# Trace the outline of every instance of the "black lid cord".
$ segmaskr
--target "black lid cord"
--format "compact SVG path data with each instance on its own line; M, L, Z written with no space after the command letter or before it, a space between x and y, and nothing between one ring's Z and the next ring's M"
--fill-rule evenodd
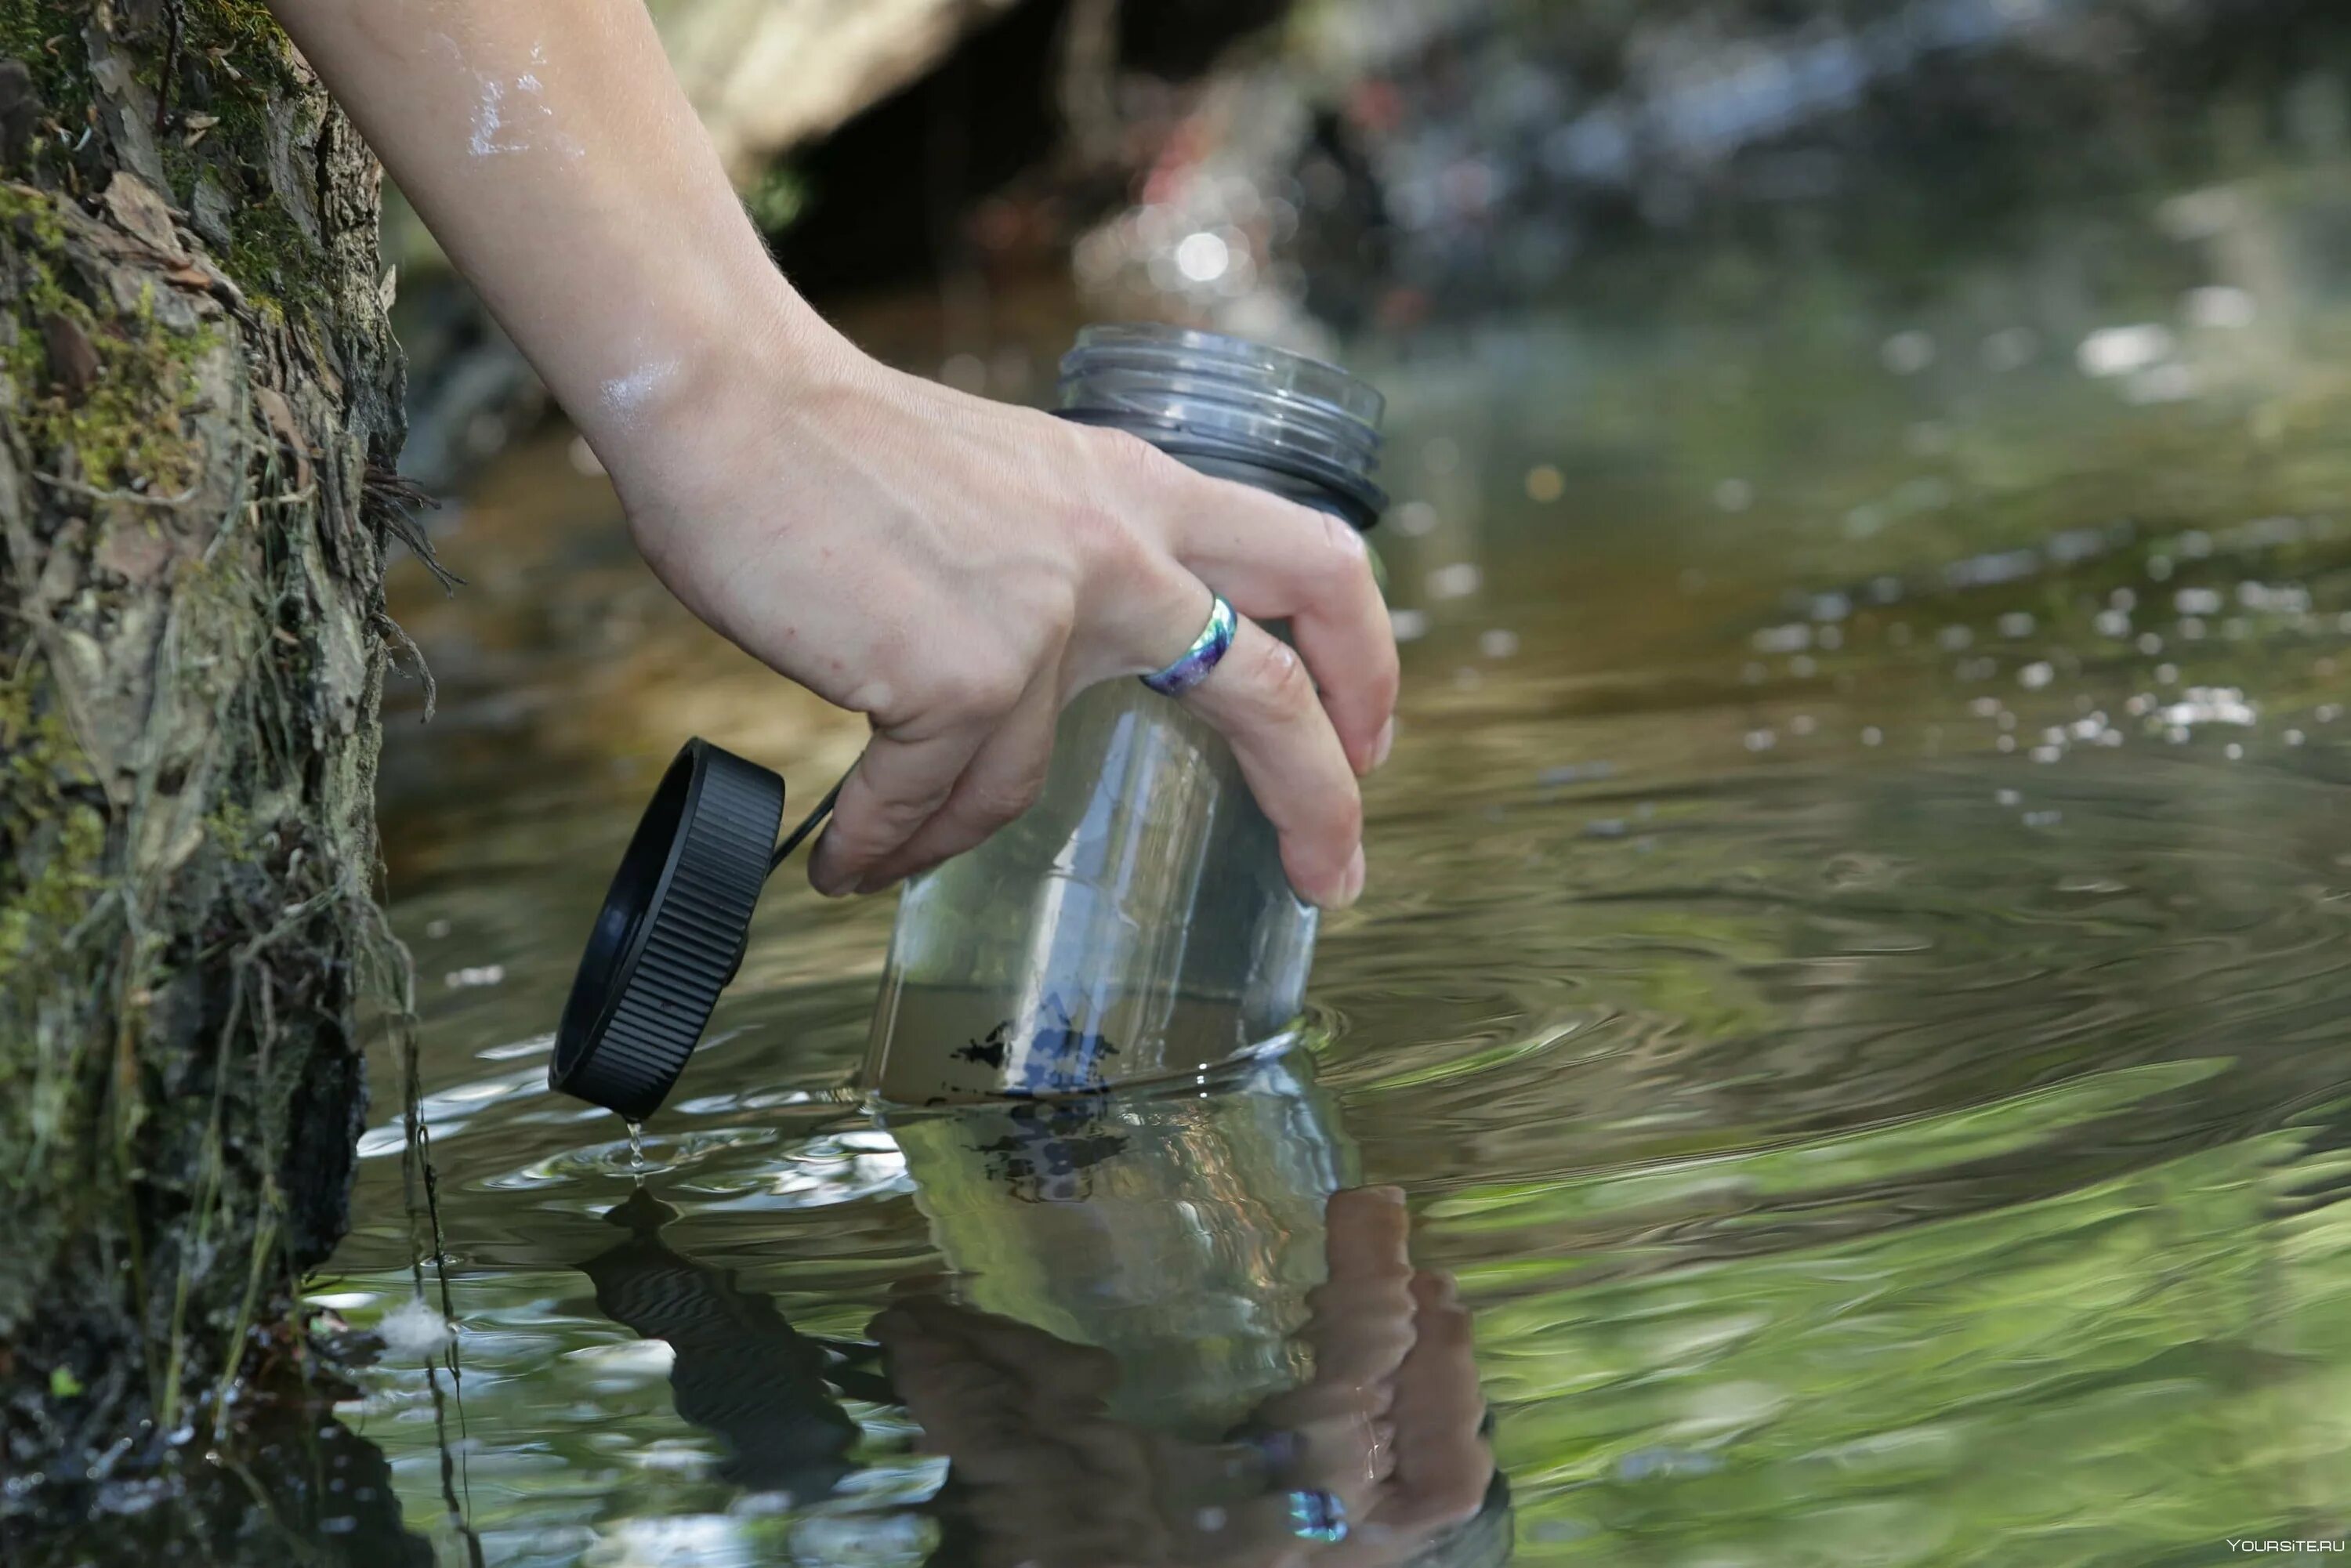
M768 873L770 876L788 856L830 815L849 776L845 775L836 781L814 809L778 842L769 861Z

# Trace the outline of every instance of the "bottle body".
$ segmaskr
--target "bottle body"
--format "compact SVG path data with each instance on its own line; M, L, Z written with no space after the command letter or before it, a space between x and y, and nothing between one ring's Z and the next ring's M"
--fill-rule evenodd
M1080 694L1061 716L1050 773L1040 800L979 847L908 883L903 894L867 1060L867 1086L904 1105L1070 1095L1197 1072L1283 1043L1301 1014L1318 915L1294 894L1281 868L1278 841L1223 739L1180 704L1132 681L1114 681ZM1377 455L1379 394L1333 367L1259 345L1170 328L1089 328L1063 364L1063 416L1129 430L1199 471L1267 488L1369 526L1383 500L1369 476Z
M910 882L903 895L875 1023L869 1077L883 1098L902 1104L1071 1094L1205 1070L1281 1040L1301 1012L1318 913L1295 896L1282 873L1273 830L1250 795L1223 739L1175 702L1133 683L1117 681L1081 693L1061 715L1047 785L1035 806L981 846Z
M977 1104L888 1115L932 1239L966 1305L1113 1353L1122 1373L1109 1398L1114 1417L1200 1441L1217 1441L1263 1400L1297 1385L1313 1370L1295 1334L1309 1315L1308 1294L1325 1279L1325 1208L1332 1194L1356 1180L1356 1155L1332 1107L1302 1061L1268 1059L1224 1077L1214 1094L1140 1092L1069 1102Z

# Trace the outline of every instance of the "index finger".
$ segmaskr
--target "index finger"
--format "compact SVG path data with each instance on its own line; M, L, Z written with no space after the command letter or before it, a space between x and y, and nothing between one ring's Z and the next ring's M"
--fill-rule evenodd
M865 881L939 811L988 734L985 726L965 724L915 739L877 729L841 789L832 815L810 855L809 878L817 890L831 897L865 889Z

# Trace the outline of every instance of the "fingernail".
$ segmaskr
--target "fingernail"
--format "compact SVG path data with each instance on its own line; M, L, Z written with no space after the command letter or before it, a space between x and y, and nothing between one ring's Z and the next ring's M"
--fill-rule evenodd
M1357 844L1344 874L1335 907L1345 908L1353 905L1360 896L1365 883L1367 870L1364 848Z
M1390 755L1395 737L1395 720L1392 715L1384 724L1375 741L1370 766L1374 770L1384 765Z

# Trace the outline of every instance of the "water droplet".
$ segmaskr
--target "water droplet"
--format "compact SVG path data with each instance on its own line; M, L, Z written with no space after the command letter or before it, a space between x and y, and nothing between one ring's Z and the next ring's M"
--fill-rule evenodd
M631 1119L627 1124L631 1166L632 1174L642 1176L644 1167L642 1123Z

